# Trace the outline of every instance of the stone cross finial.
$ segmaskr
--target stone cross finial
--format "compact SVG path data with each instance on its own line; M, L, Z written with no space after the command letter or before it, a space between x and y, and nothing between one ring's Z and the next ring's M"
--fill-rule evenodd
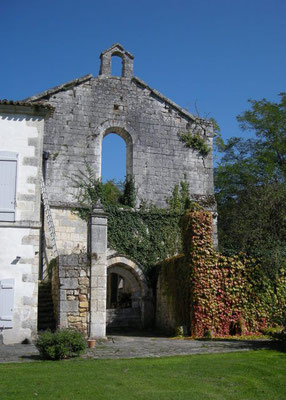
M101 202L100 198L98 198L95 204L92 205L92 210L94 211L103 210L103 206Z

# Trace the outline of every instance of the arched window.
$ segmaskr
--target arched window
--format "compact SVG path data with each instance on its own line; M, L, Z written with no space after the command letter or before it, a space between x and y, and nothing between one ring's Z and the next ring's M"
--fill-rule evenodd
M103 183L110 180L119 181L124 181L127 173L126 168L126 144L124 140L118 135L114 133L108 133L104 138L102 144L102 161L101 176Z
M111 75L113 76L117 76L122 77L123 75L123 61L120 55L114 54L111 58Z

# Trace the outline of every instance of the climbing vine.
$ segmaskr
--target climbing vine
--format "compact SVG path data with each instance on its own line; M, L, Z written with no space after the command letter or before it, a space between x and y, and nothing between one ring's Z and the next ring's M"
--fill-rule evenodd
M212 218L209 212L197 209L197 210L188 211L182 221L183 227L183 240L184 257L171 259L162 264L162 273L165 284L172 301L175 312L181 319L180 323L184 323L190 317L190 329L193 336L241 334L257 333L262 329L275 323L282 324L285 319L284 305L286 301L286 267L282 265L275 281L268 279L261 273L261 265L260 260L249 257L242 253L231 257L227 257L213 250L212 241ZM181 292L178 289L177 284L182 281L185 276L187 284ZM176 276L177 282L172 282L171 276ZM184 310L185 315L182 315L180 310Z
M261 272L261 261L242 254L229 257L214 251L212 241L213 234L211 213L189 199L189 188L185 181L175 186L171 196L166 199L169 209L161 209L153 205L143 204L137 210L131 207L135 205L135 187L133 179L128 181L122 194L112 185L107 186L92 176L92 170L88 170L84 180L80 181L78 200L80 207L75 211L86 220L93 206L99 199L108 215L108 246L141 265L150 283L156 283L157 273L160 271L164 289L173 307L178 325L188 325L193 336L211 336L241 333L246 334L254 333L274 323L281 323L285 320L286 286L286 267L282 265L275 280L267 279Z
M141 265L147 277L151 280L155 279L156 270L154 267L157 263L180 252L182 248L180 221L185 209L189 207L191 203L189 196L189 187L186 182L182 182L174 187L172 194L166 201L169 207L166 209L159 208L152 204L142 203L139 209L135 209L136 199L135 183L133 177L128 177L124 184L123 192L119 195L115 186L109 182L103 184L100 180L96 179L90 166L86 164L86 171L79 174L74 178L74 183L78 190L77 200L79 207L74 210L81 218L87 220L93 207L99 200L108 216L108 246L116 251L120 254L124 255Z
M144 271L151 280L155 271L154 265L161 261L178 253L182 249L180 224L181 214L176 212L171 213L167 210L157 209L150 211L137 211L125 209L119 209L116 207L107 207L106 210L108 214L108 246L118 252L132 259L141 265Z

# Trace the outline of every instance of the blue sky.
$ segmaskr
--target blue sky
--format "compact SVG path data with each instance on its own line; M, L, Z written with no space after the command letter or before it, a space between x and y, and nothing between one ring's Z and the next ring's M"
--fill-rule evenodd
M276 100L279 92L286 90L286 0L176 0L107 0L103 1L91 0L51 0L47 1L37 0L7 2L2 0L0 18L1 50L0 77L0 98L21 99L89 73L98 74L100 52L117 41L135 55L134 74L189 111L196 113L195 103L201 117L213 117L218 121L224 138L245 134L240 131L235 116L248 108L247 98Z

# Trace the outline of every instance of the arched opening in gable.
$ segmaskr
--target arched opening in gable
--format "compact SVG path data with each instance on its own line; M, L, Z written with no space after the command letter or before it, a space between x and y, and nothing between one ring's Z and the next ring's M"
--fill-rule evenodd
M114 179L115 181L122 180L124 181L126 177L133 177L133 144L131 136L124 128L112 126L105 130L103 136L101 150L101 178L103 182Z
M115 182L124 182L126 174L126 142L117 134L111 132L104 137L102 143L102 163L101 174L102 182L104 183L111 180Z
M112 55L111 60L111 75L114 76L122 77L123 75L123 59L121 54L120 53L116 53Z

